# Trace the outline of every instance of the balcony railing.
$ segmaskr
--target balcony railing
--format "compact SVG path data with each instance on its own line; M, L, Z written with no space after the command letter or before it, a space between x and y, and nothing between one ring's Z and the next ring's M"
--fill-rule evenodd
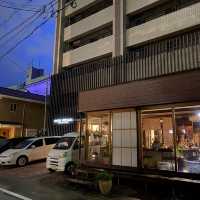
M63 67L65 67L79 63L87 60L102 56L107 54L112 53L113 49L112 50L113 44L113 35L106 37L98 40L96 41L80 47L76 49L69 51L63 54Z
M102 26L111 22L112 22L112 17L113 13L112 10L112 6L109 7L105 9L78 22L72 25L65 28L64 33L64 39L65 41L71 39L80 35L88 32Z
M148 41L174 33L192 27L196 26L200 24L200 3L196 3L188 7L178 10L174 12L155 19L134 27L127 30L127 47L132 46Z

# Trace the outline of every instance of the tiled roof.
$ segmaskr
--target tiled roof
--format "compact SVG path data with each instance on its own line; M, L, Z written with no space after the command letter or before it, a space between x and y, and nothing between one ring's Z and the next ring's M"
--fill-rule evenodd
M43 102L45 101L45 97L40 95L33 94L29 92L25 92L17 90L10 89L8 88L0 87L0 95L4 95L12 97L25 99L31 101L31 100L34 101L38 101Z

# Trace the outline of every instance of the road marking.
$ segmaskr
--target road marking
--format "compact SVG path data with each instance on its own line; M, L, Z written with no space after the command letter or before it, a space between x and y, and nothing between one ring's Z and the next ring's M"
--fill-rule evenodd
M23 200L33 200L29 198L16 193L10 191L2 188L0 188L0 192L2 192L9 195L17 198Z

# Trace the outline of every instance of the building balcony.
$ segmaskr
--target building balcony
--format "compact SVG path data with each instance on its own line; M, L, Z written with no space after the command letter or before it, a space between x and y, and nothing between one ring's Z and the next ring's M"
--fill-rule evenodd
M112 53L113 49L113 35L100 39L96 41L80 47L76 49L69 51L63 54L63 67L69 66L72 65L95 58Z
M77 4L77 7L75 8L70 7L72 6L68 6L65 10L65 16L71 15L73 13L91 4L95 2L97 0L76 0Z
M155 3L157 3L161 0L126 0L126 14L129 14L139 10L145 7L150 6Z
M74 38L85 33L89 33L88 32L97 28L105 25L111 22L112 22L113 11L112 6L109 7L99 12L84 19L66 28L65 27L64 34L64 41L69 40Z
M133 46L141 43L171 34L182 30L187 29L200 24L200 3L196 3L191 6L184 8L172 13L163 16L140 25L134 27L127 30L126 36L127 38L127 47Z

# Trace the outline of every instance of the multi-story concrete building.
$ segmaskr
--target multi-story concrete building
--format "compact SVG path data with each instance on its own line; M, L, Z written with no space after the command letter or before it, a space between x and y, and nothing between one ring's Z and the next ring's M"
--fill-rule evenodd
M67 7L65 11L59 15L57 22L57 30L56 51L54 72L56 73L63 68L69 67L88 62L104 57L124 55L124 53L134 47L143 45L148 42L154 40L158 41L164 38L170 37L175 34L191 29L199 25L199 7L200 5L198 0L166 0L162 1L158 0L150 0L146 1L136 0L109 0L105 1L99 0L85 0L83 1L76 1L77 8ZM67 1L63 0L59 2L61 7L65 6L65 2L69 2Z
M50 105L49 129L51 134L62 134L67 131L75 130L78 126L80 118L82 122L82 130L85 129L86 135L86 163L102 166L108 165L114 168L118 167L150 170L154 169L165 170L178 173L200 173L200 95L199 91L200 85L200 0L195 0L76 0L73 7L67 7L58 15L56 37L54 75L52 79L52 87ZM54 119L58 119L71 122L74 118L74 123L65 124L53 123ZM59 7L64 8L69 1L59 0Z

